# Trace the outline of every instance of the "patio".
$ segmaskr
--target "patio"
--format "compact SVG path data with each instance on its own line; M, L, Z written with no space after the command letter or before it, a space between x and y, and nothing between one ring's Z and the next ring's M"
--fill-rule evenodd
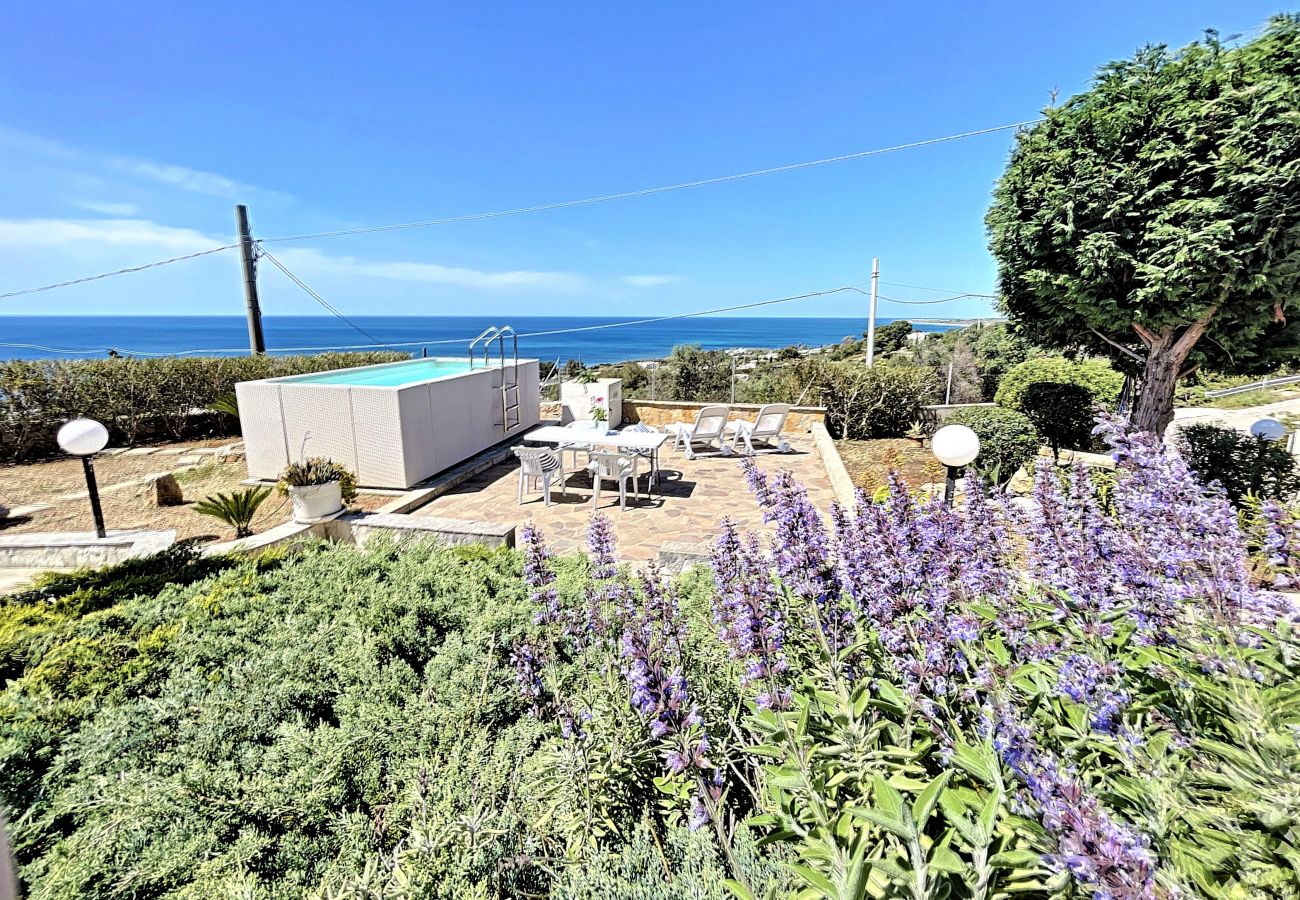
M666 446L661 457L663 476L651 499L629 497L626 511L618 508L618 492L607 483L601 495L599 510L608 515L615 527L620 557L630 561L655 560L666 541L694 544L704 549L715 539L721 519L730 518L746 529L769 530L745 481L740 457L700 453L692 460ZM511 459L471 478L411 513L415 516L435 516L520 526L531 520L544 531L548 543L556 552L565 553L585 547L585 533L591 514L591 478L584 472L568 472L566 496L553 489L551 507L546 507L539 492L527 492L522 506L517 503L518 463ZM755 458L761 469L772 473L786 468L807 487L811 499L821 511L828 513L833 495L826 471L810 434L785 435L794 452L786 454L760 453Z

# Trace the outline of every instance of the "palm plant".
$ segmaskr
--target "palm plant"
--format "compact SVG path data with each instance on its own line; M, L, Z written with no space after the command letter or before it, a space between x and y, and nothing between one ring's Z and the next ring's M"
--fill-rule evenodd
M270 494L270 487L260 486L245 490L232 492L228 494L222 493L207 497L195 504L194 510L201 514L214 516L234 528L236 538L249 537L252 533L251 524L260 506Z
M211 411L231 416L237 420L239 419L239 410L236 395L232 392L228 392L220 395L213 400L207 407Z

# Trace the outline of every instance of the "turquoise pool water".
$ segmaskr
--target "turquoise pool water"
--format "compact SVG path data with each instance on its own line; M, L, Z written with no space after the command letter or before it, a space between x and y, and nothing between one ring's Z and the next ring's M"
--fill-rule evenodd
M453 375L462 374L470 371L469 360L443 359L420 359L368 369L347 369L283 378L282 382L298 384L327 384L361 386L398 386Z

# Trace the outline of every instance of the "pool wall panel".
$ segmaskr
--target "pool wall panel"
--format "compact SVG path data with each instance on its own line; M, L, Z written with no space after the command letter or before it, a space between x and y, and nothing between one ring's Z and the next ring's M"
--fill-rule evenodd
M487 368L394 387L308 383L273 379L237 384L250 477L274 480L289 460L309 456L326 456L352 468L363 487L408 488L512 436L536 425L539 420L539 361L522 359L518 364L520 424L506 431L502 428L501 368Z

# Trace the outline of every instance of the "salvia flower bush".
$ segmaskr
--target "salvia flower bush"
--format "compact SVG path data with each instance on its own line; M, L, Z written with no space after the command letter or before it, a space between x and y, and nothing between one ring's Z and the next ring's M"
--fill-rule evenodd
M1086 469L1039 464L1033 501L1020 506L974 482L958 506L916 497L895 477L881 495L822 515L791 475L742 463L770 531L766 538L723 523L707 565L675 578L619 565L611 521L594 517L585 555L555 557L538 527L521 529L519 552L470 548L314 548L297 560L210 563L161 590L72 602L103 587L21 595L1 611L0 652L9 680L0 698L0 785L31 897L144 896L563 898L567 900L955 898L1292 898L1300 896L1300 656L1290 589L1300 551L1293 513L1271 500L1240 516L1219 490L1202 486L1178 455L1110 418L1097 427L1117 462L1104 481Z
M587 793L608 793L610 739L634 741L622 764L652 785L659 820L709 832L729 870L727 890L744 899L779 890L830 898L1060 896L1131 898L1300 896L1300 646L1295 639L1296 606L1252 575L1251 541L1225 496L1200 484L1177 454L1105 417L1096 429L1118 463L1113 481L1100 492L1087 469L1039 465L1033 503L1019 511L974 483L964 506L914 498L896 477L879 503L866 498L824 520L787 473L767 474L746 461L749 483L775 532L766 543L725 523L712 553L707 629L681 611L681 601L652 569L638 576L612 569L608 522L592 523L593 579L571 608L557 604L548 555L536 528L524 535L539 634L515 650L522 693L551 700L534 711L555 729L553 752L596 764L567 769ZM1296 525L1275 502L1261 510L1260 548L1275 584L1286 585ZM756 840L795 880L753 882L734 854L738 838ZM724 686L695 655L717 660L720 644L731 676ZM556 655L581 661L568 682L548 675ZM627 715L634 738L586 726ZM576 829L576 846L608 840L608 834Z

